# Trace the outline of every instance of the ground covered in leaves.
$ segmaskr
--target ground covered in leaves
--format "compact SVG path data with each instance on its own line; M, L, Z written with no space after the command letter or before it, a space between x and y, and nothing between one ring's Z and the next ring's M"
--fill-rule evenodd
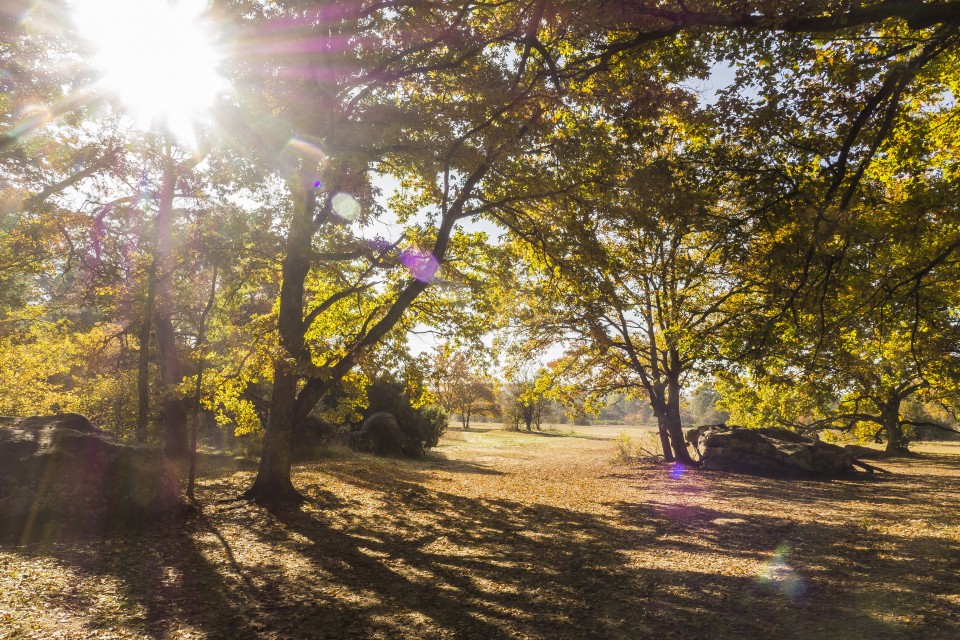
M108 539L0 545L0 638L740 638L960 638L960 445L919 446L918 458L879 463L890 475L829 481L776 480L671 467L647 459L617 459L616 429L577 427L577 433L513 434L497 430L455 431L424 461L385 460L345 453L296 468L295 481L310 499L305 508L273 514L243 502L216 502L237 495L252 479L252 470L209 470L197 493L203 509L195 517Z

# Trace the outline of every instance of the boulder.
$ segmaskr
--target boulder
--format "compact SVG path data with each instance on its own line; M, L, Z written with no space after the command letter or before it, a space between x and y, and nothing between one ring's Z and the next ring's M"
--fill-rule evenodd
M385 412L378 412L369 416L363 423L360 430L349 434L348 441L352 448L362 451L367 451L380 455L390 455L394 456L407 455L414 456L423 454L422 444L410 437L401 428L396 419L392 414Z
M182 506L177 473L159 448L125 443L92 425L84 416L77 414L0 419L0 535L20 538L63 533L94 533L122 524L134 524L173 512Z
M885 451L881 449L877 449L853 444L847 444L843 448L856 459L879 460L885 459L887 455Z
M700 454L702 466L706 469L752 473L775 476L807 476L828 477L842 475L853 471L854 466L869 467L858 462L855 457L841 447L831 444L781 428L769 428L751 429L720 424L697 428L687 433L687 441L695 441L694 446Z

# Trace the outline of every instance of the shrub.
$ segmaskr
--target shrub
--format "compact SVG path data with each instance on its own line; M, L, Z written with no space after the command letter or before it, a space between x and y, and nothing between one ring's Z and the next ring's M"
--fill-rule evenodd
M636 453L632 438L627 432L621 432L614 440L616 448L616 461L625 463L630 462L634 457Z
M420 411L423 422L422 427L425 448L432 448L437 446L440 439L446 431L449 422L447 413L442 409L438 407L431 406L422 408Z

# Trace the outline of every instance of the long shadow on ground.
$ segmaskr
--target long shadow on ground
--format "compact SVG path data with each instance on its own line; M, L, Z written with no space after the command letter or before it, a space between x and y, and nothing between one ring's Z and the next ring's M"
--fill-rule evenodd
M960 627L956 596L960 559L955 548L939 537L906 537L824 521L797 522L776 513L738 513L668 500L612 504L610 517L542 504L524 504L516 500L471 498L422 486L434 463L385 465L370 473L358 465L331 466L324 473L364 498L363 504L314 483L306 486L310 504L303 509L269 514L245 503L207 506L202 515L182 526L160 531L142 531L67 555L59 548L30 547L18 553L53 554L79 572L110 574L121 582L126 597L143 612L126 625L128 632L150 638L175 637L186 628L211 638L859 638L955 638ZM713 479L724 496L760 505L772 495L783 501L835 503L849 498L850 485L720 476ZM878 508L896 507L922 485L922 478L908 478L906 483L883 480L856 486L863 499ZM718 558L714 565L684 566L691 553ZM736 568L764 561L765 572L745 573ZM227 484L206 493L207 498L222 497Z

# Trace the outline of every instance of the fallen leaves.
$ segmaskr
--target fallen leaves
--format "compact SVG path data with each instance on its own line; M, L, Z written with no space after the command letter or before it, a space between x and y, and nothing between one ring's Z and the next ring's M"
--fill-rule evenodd
M416 638L817 637L950 637L960 623L956 550L960 476L956 454L888 464L895 475L879 480L822 482L786 481L690 471L672 478L669 469L647 462L630 465L613 463L614 445L599 430L589 438L554 438L479 430L458 434L426 461L408 461L352 456L299 466L294 480L311 499L301 510L271 514L245 502L218 504L217 500L238 495L251 481L250 471L203 477L198 490L204 509L192 521L129 533L116 539L0 548L0 640L27 638Z

